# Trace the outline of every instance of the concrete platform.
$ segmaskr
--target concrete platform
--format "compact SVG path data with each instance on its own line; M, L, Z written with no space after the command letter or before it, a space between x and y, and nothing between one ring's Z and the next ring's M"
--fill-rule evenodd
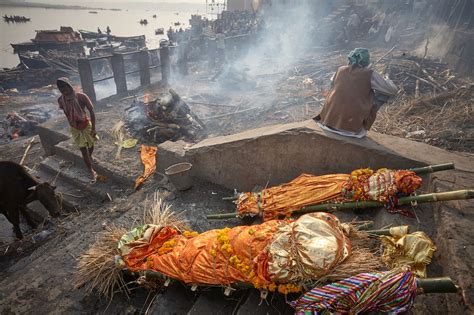
M241 191L250 190L257 185L270 186L289 181L302 173L318 174L348 173L355 169L369 167L375 169L384 167L396 169L402 169L440 163L452 162L456 163L456 168L470 172L474 171L474 160L471 155L461 156L421 143L395 137L372 133L365 139L357 139L340 136L321 130L313 120L265 127L227 136L210 138L191 146L185 143L165 143L159 146L158 157L158 168L163 169L172 164L187 161L193 164L192 175L230 189L236 188Z

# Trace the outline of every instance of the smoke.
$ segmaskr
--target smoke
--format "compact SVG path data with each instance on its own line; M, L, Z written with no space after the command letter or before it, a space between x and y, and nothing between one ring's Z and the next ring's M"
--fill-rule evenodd
M261 13L263 24L256 45L250 49L248 53L234 63L235 68L247 69L247 73L252 76L258 75L270 71L276 71L288 68L301 57L302 57L306 50L312 46L311 31L310 26L313 25L313 7L310 1L305 1L300 1L285 2L275 1L272 6L264 7Z
M433 58L444 58L447 54L451 45L451 43L454 37L454 31L446 24L436 24L430 26L425 35L426 40L423 41L413 52L418 56L423 57L426 50L426 57Z

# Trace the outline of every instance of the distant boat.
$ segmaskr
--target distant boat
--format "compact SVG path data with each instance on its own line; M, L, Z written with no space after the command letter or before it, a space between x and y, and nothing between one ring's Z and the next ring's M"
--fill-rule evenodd
M3 18L5 22L10 23L10 22L19 23L29 22L31 19L24 16L10 16L4 15Z
M164 28L157 28L155 31L155 35L163 35L164 33Z
M157 15L155 14L154 13L153 18L157 18Z
M87 13L94 14L98 14L98 12L96 11L90 11Z
M179 26L182 24L179 22L175 22L174 24L175 26Z

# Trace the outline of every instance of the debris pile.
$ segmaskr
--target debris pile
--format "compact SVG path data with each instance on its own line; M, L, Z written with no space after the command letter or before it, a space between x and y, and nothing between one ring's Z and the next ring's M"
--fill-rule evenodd
M421 94L434 93L434 94L458 88L464 83L455 76L449 68L447 64L436 60L420 58L415 56L410 56L403 53L401 56L390 58L384 65L385 69L383 70L405 94L410 95L420 96Z
M474 109L472 105L474 101L474 85L472 84L460 87L456 89L438 94L434 96L427 96L416 98L405 98L381 109L373 127L374 131L423 142L449 150L468 152L473 153L474 143Z
M126 115L125 120L127 128L131 134L138 138L142 138L157 143L161 143L168 140L177 141L175 140L184 139L192 142L197 141L204 136L205 126L203 122L191 111L187 105L174 90L170 89L168 94L154 100L141 102L141 101L134 100L131 106L126 109Z

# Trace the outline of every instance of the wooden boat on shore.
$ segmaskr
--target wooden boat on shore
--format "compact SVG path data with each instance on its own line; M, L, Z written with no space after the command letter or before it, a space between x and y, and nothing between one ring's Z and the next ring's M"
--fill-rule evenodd
M85 40L96 40L112 42L119 42L126 46L132 45L141 48L146 47L146 40L145 35L129 36L119 36L111 35L89 31L83 30L79 30L79 32Z
M70 27L65 27L61 26L60 30L37 30L35 38L27 42L11 44L14 50L14 53L21 53L29 51L50 50L55 50L70 51L78 53L83 52L84 50L85 41L81 37L81 35Z

